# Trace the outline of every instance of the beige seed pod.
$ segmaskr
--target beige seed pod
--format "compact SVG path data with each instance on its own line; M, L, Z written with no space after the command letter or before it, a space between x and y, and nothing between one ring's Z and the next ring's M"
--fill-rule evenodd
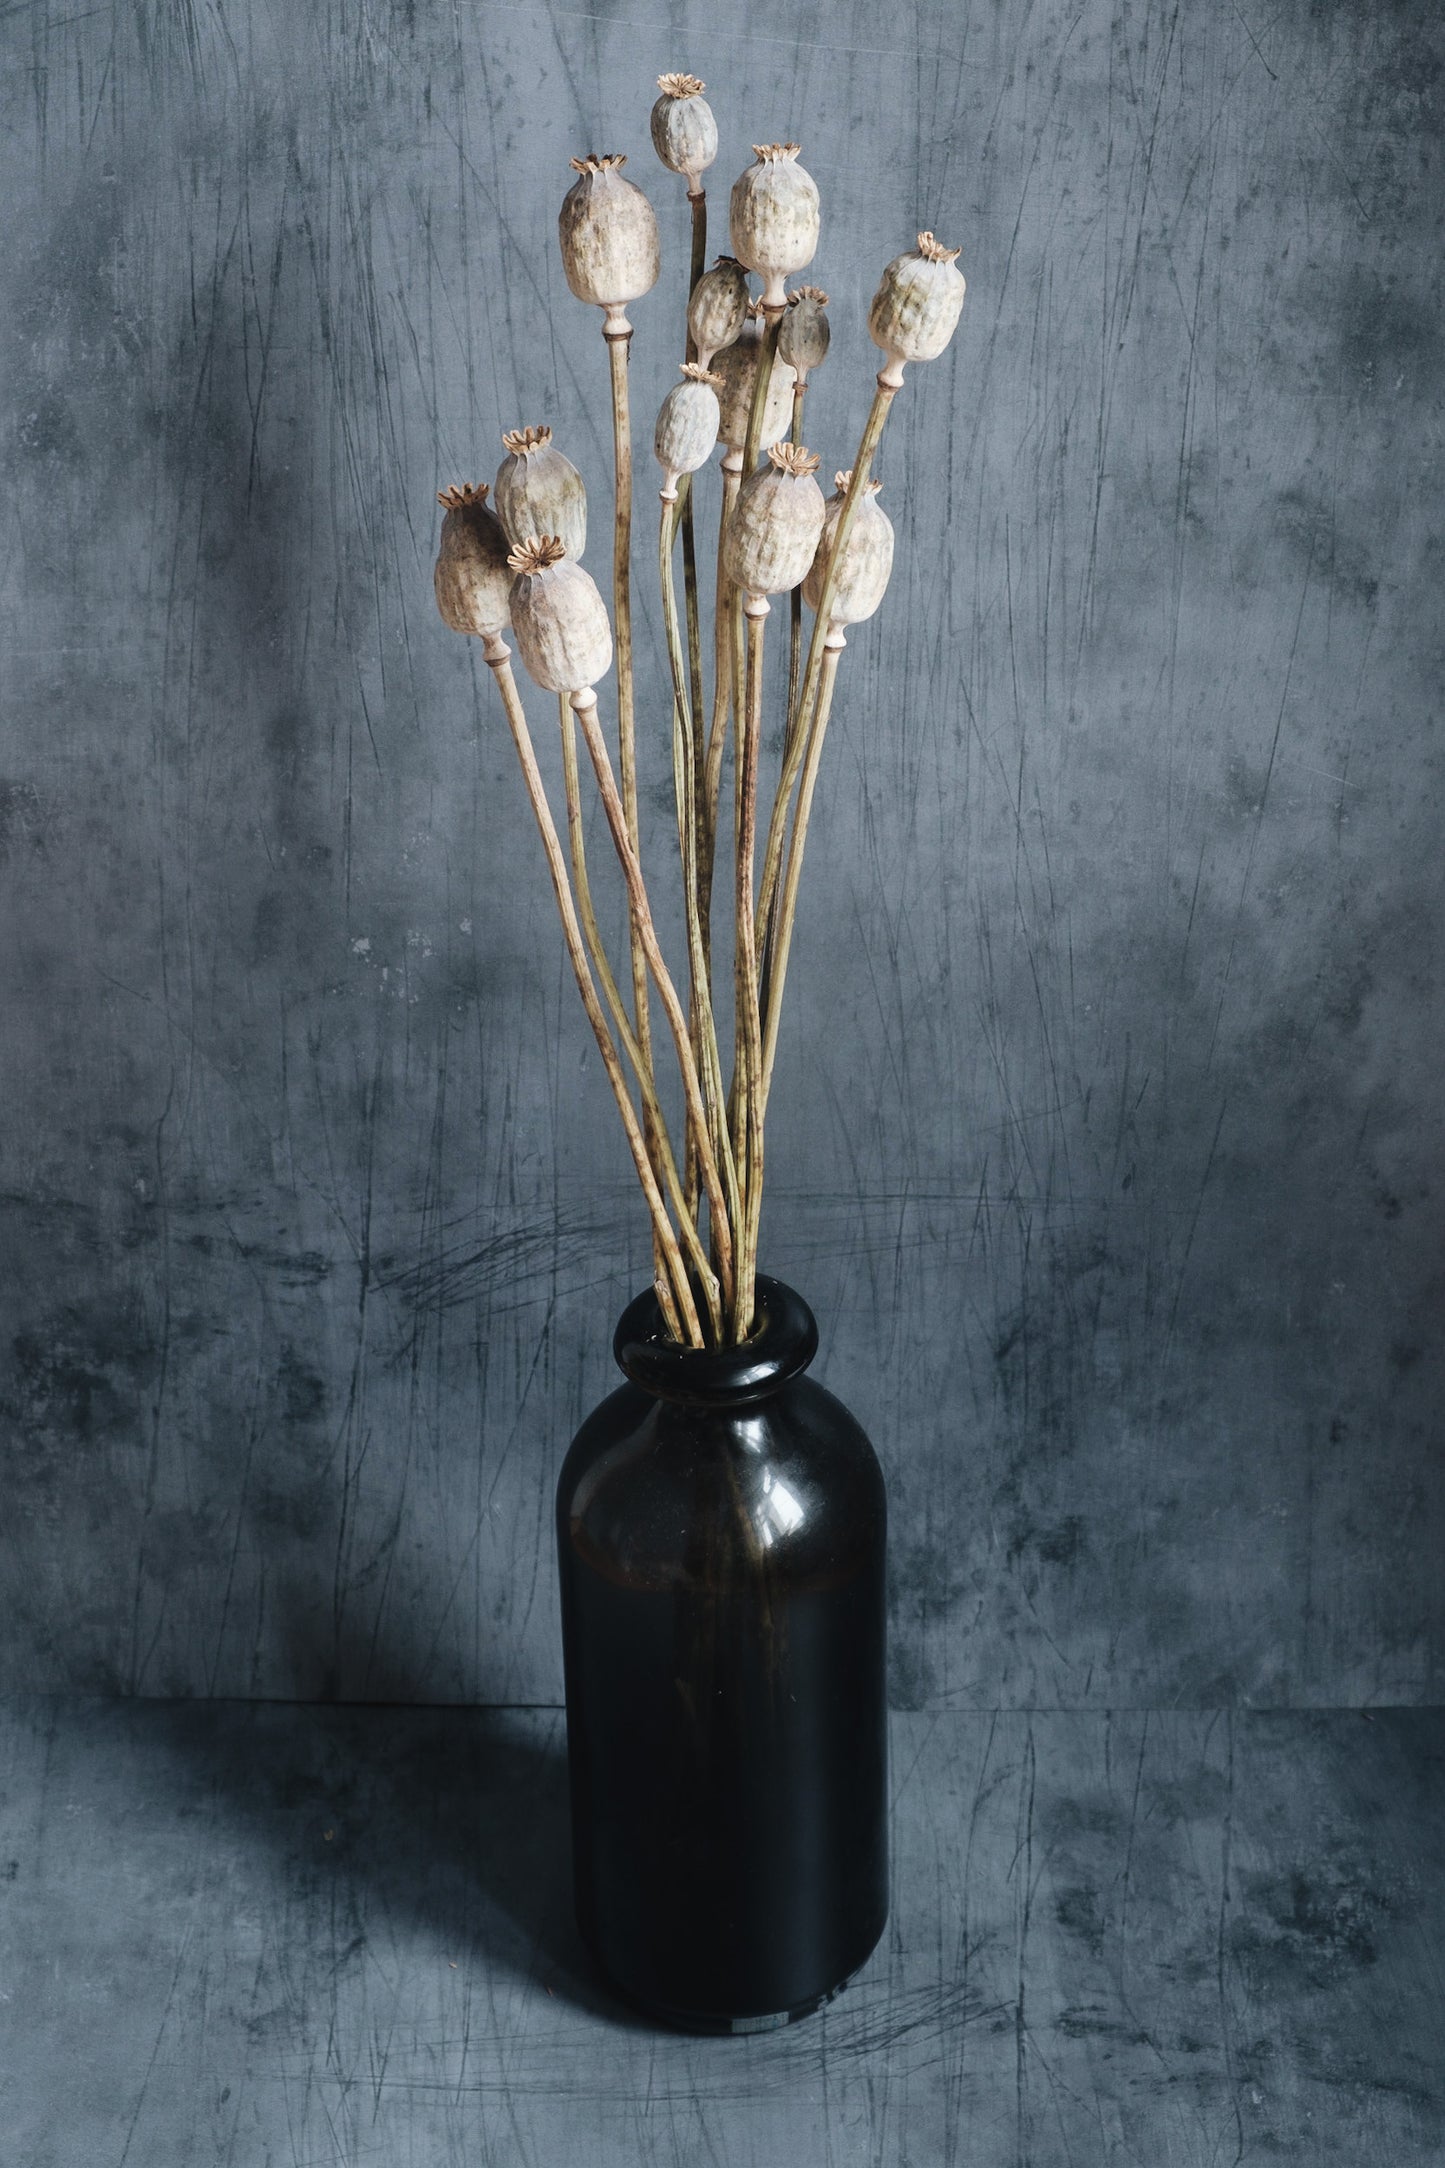
M821 365L829 349L830 329L826 311L829 296L817 286L803 285L789 294L787 311L779 328L778 354L793 367L798 384L805 384L810 371Z
M791 443L772 446L768 464L743 480L724 536L723 565L727 578L746 593L764 595L784 592L800 585L812 562L825 516L824 498L815 477L819 462L817 455Z
M684 73L669 73L658 77L659 96L651 112L651 136L654 147L664 167L686 178L690 195L697 192L701 174L715 161L718 149L718 132L714 115L702 95L706 86L698 77Z
M720 405L719 440L732 452L744 447L763 337L761 319L749 318L737 340L713 358L713 373L723 380L718 394ZM776 443L787 433L790 423L794 374L790 366L775 355L766 397L760 445L764 449Z
M863 622L877 610L887 588L894 554L894 529L876 499L882 484L870 478L850 524L828 608L829 624L849 625ZM803 584L803 597L813 611L818 609L834 537L852 475L849 470L835 475L835 494L827 500L823 527L814 558Z
M694 289L688 307L688 325L700 366L710 368L715 355L736 341L748 319L752 299L745 269L733 256L720 255L712 271L705 272Z
M966 288L964 276L956 269L957 249L947 249L928 231L919 234L917 250L900 255L887 266L869 311L869 334L887 357L883 378L892 383L901 383L903 363L935 359L947 346L958 323Z
M810 175L797 163L799 144L753 145L757 162L735 181L730 198L730 229L733 255L765 280L762 302L767 308L781 308L785 301L783 281L812 261L818 242L820 225L819 192Z
M456 632L488 638L500 635L510 624L509 603L511 576L507 561L508 541L500 520L486 503L486 483L447 488L437 496L445 512L434 574L435 597L444 622Z
M505 456L495 479L494 498L496 509L513 548L534 534L557 535L570 558L580 561L585 547L587 524L586 488L578 469L553 445L550 427L530 426L502 434Z
M672 388L661 403L654 434L654 454L664 470L663 498L669 502L677 496L676 484L679 475L697 471L706 463L718 438L720 415L718 392L722 380L697 364L685 363L680 366L684 381Z
M524 665L535 682L545 691L570 694L592 686L606 673L612 661L612 636L605 604L592 578L581 565L566 556L562 543L555 535L528 538L507 559L515 575L510 592L511 620Z
M660 245L655 215L645 194L621 174L625 153L570 160L579 177L566 194L559 216L559 235L564 271L574 296L619 315L626 303L650 291L660 271Z

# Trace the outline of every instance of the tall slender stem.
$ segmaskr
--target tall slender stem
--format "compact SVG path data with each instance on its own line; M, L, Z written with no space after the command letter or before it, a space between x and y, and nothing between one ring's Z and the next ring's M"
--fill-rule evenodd
M815 707L822 669L831 602L842 553L857 507L865 493L873 458L898 387L885 381L881 373L852 469L851 481L839 514L809 646L797 712L799 725L789 733L765 846L757 912L757 938L760 951L765 949L780 876L790 803L808 742L802 721Z
M683 499L682 520L685 613L692 707L696 723L697 753L694 793L701 793L704 769L700 732L704 698L702 668L700 616L693 500L690 490ZM707 238L707 202L704 188L689 189L688 200L691 211L691 251L689 281L689 301L705 269ZM689 327L686 343L686 359L695 362L698 352Z
M762 1051L755 924L754 869L756 830L757 771L760 751L764 633L770 606L765 595L750 594L743 606L746 616L745 692L739 741L737 802L735 966L738 1051L736 1065L738 1096L735 1118L746 1145L746 1180L743 1186L743 1221L737 1262L733 1329L739 1342L748 1336L753 1319L756 1242L763 1176Z
M759 1091L761 1114L765 1114L774 1065L783 996L807 831L844 637L841 628L831 628L824 649L817 704L809 731L795 824L773 942Z
M725 1117L721 1069L712 999L711 972L702 933L698 880L699 806L694 792L696 723L683 662L672 561L678 505L664 499L660 519L659 568L665 630L673 685L674 767L692 995L690 1016L714 1151L722 1168L730 1224L736 1228L740 1220L736 1169Z
M801 643L803 596L801 584L790 592L790 630L789 663L785 712L785 747L800 726L797 704L801 666ZM795 447L802 444L802 416L807 385L805 377L795 380L793 389L790 440Z
M651 1218L655 1248L662 1260L654 1282L669 1332L695 1346L704 1346L704 1336L685 1268L618 1058L592 981L568 881L565 862L510 663L510 649L499 636L485 641L485 655L496 679L545 854L574 975L616 1102Z
M619 765L627 829L634 851L640 850L637 797L630 566L632 499L632 462L628 366L632 329L623 308L606 310L602 327L608 353L613 428L615 477L613 610L618 696ZM652 1047L646 962L634 924L629 921L630 953L636 1034L640 1050L650 1067ZM644 1118L644 1135L651 1147L650 1119Z
M596 696L589 689L571 698L596 773L603 804L628 891L631 915L674 1039L689 1120L693 1124L712 1223L713 1240L725 1304L732 1305L734 1294L734 1262L733 1243L686 1019L658 943L639 861L626 827L625 812L598 722Z
M705 945L710 953L711 908L721 793L721 776L733 699L733 670L731 637L731 589L723 566L723 540L740 485L740 456L729 450L722 462L722 505L719 519L714 611L715 671L714 700L706 750L701 829L700 878L700 907Z
M720 1343L722 1331L719 1286L697 1232L695 1213L679 1174L650 1063L642 1057L598 927L587 869L574 714L566 695L558 695L569 838L578 913L587 947L621 1047L632 1066L646 1113L650 1118L666 1187L707 1306L713 1340Z

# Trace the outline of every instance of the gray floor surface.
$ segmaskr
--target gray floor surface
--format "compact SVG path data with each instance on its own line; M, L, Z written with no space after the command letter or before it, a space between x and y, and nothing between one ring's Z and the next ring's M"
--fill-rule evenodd
M787 2032L729 2041L661 2034L614 2004L591 1975L570 1926L562 1717L556 1710L434 1710L18 1699L0 1704L0 2159L7 2168L292 2168L589 2163L834 2168L853 2163L1224 2168L1240 2163L1438 2163L1445 2159L1445 1712L946 1714L894 1718L894 1908L884 1945L833 2007Z

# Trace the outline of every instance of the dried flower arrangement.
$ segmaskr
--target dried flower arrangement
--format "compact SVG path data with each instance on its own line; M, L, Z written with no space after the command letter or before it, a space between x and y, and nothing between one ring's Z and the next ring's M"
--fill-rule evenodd
M830 350L826 293L784 283L812 263L820 233L819 192L792 142L761 145L730 193L730 253L706 271L706 171L718 153L717 126L696 76L662 75L650 131L662 164L685 180L693 224L685 359L657 417L653 449L663 472L658 569L671 680L671 731L689 979L685 1008L661 951L642 865L638 808L631 595L632 461L627 306L651 290L661 269L657 219L617 154L579 158L558 221L564 271L574 296L601 309L610 373L615 468L612 614L581 560L587 533L585 484L543 426L508 431L490 507L486 484L447 489L435 584L441 616L454 630L479 636L499 689L543 845L572 968L607 1071L652 1222L655 1288L668 1333L691 1347L741 1345L753 1329L765 1124L806 836L846 629L876 612L888 583L895 539L869 471L906 364L938 357L956 329L966 286L955 257L928 232L886 267L868 315L868 333L885 358L856 455L826 501L800 434L808 380ZM598 926L585 858L579 729L628 893L631 1005L623 998ZM782 756L758 866L764 643L770 595L790 595L790 641ZM724 766L732 743L733 1067L725 1085L715 1009L713 914ZM723 447L710 703L705 703L704 648L690 479ZM568 849L564 855L510 661L509 630L531 679L557 696ZM681 1162L659 1097L649 991L654 988L675 1050L684 1101ZM596 687L613 663L615 637L618 730L616 768L600 724ZM681 537L685 603L680 617L674 568ZM804 647L803 604L815 619Z

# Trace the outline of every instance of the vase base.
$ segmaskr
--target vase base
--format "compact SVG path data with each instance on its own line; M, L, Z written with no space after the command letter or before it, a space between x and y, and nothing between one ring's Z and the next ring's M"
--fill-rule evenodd
M715 2036L743 2036L779 2030L811 2017L843 1993L856 1975L856 1968L826 1990L789 2009L770 2013L734 2016L723 2013L685 2010L654 2002L625 1989L603 1968L610 1989L630 2006L667 2028L689 2034Z

